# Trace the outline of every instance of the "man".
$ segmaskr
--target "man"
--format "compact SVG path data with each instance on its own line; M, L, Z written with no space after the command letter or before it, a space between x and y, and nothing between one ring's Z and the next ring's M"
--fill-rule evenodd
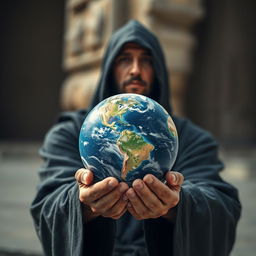
M166 176L166 182L162 183L152 175L147 175L141 180L135 180L130 188L123 182L119 182L111 176L94 184L92 172L83 168L79 153L78 144L79 130L86 115L84 111L63 114L58 124L53 127L46 137L44 144L40 152L45 161L40 171L41 183L36 197L32 204L31 212L35 222L36 229L43 246L46 255L115 255L126 256L139 255L143 256L150 255L199 256L215 255L220 256L229 255L235 239L235 232L241 209L236 189L221 179L219 173L223 167L217 156L217 145L212 136L187 120L181 119L173 116L179 136L179 152L172 171L168 172ZM162 50L156 37L139 23L135 21L131 21L113 35L107 48L103 61L101 78L91 108L105 98L118 93L129 92L146 95L156 100L172 115L172 111L169 102L169 88L168 75Z

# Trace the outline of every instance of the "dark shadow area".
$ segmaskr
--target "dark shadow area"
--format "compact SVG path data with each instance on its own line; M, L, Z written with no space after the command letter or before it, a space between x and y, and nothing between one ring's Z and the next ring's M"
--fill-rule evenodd
M188 85L186 105L188 116L197 123L212 132L226 149L250 149L256 146L256 109L254 105L256 90L256 73L254 69L256 62L256 52L255 15L256 5L255 1L251 0L243 2L226 0L224 1L204 1L205 17L195 28L195 32L198 44L197 45L194 58L194 70Z
M63 78L62 63L63 43L64 21L64 0L50 1L52 0L40 1L27 0L21 1L5 1L1 4L2 10L0 18L0 30L1 34L0 47L0 53L1 57L0 66L0 113L1 127L0 140L17 140L21 141L28 140L41 140L48 129L53 122L59 110L59 93Z

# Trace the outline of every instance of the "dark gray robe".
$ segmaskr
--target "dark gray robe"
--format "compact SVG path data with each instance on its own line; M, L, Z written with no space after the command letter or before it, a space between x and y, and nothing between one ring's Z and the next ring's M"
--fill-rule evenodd
M148 255L185 256L228 256L232 248L235 240L236 226L240 216L241 207L239 202L237 190L231 185L223 181L219 175L224 166L218 158L218 146L211 134L194 125L190 121L172 116L179 134L179 149L177 159L172 169L182 173L185 178L181 191L181 198L177 208L177 216L174 225L162 218L136 221L128 212L117 221L107 218L99 217L87 224L83 223L81 204L78 197L79 191L74 176L76 170L83 167L79 154L78 141L81 126L87 111L76 111L62 114L58 122L47 134L43 145L40 151L44 163L39 172L40 182L36 196L31 206L31 213L33 217L36 230L46 255L57 255L61 256L82 255L105 256L109 255L122 256ZM113 61L123 45L127 42L135 42L151 51L155 73L154 92L151 96L166 108L171 115L172 113L169 103L169 86L168 75L162 51L157 38L136 21L131 21L112 36L103 61L101 78L91 108L107 97L117 93L114 88L111 69Z

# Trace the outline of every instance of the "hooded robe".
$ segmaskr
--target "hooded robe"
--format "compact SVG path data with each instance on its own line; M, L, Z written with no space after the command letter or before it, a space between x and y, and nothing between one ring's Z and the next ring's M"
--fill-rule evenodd
M103 59L101 71L101 77L94 97L92 101L91 108L107 97L116 94L113 84L112 67L113 62L125 43L132 42L148 49L152 56L155 75L154 87L157 91L152 98L159 102L172 116L179 136L179 149L176 161L172 169L183 174L185 179L180 192L180 200L176 208L177 214L174 222L170 222L163 218L151 219L137 221L128 213L124 214L119 220L113 220L109 218L98 217L88 223L84 224L81 204L79 200L79 189L74 176L76 171L83 166L80 156L78 143L80 129L86 115L87 111L80 111L64 113L60 116L59 120L47 134L40 152L44 162L39 172L40 181L36 196L31 206L31 213L34 220L36 230L42 245L45 255L65 256L96 255L105 256L111 255L120 256L144 256L149 255L162 256L227 256L231 251L235 240L236 226L240 216L241 208L237 191L233 186L223 181L219 174L224 166L218 158L218 146L211 134L203 130L187 120L173 116L169 101L169 87L168 74L162 50L157 38L137 21L131 21L112 35Z

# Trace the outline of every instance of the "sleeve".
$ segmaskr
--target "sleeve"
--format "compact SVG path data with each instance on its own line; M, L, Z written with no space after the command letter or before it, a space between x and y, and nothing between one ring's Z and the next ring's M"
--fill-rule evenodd
M83 224L82 209L79 199L79 189L74 177L75 173L78 169L83 167L80 157L78 144L79 128L73 121L65 121L54 126L47 135L44 143L40 151L40 154L44 161L39 173L40 178L40 182L36 196L31 205L31 214L34 220L35 227L43 248L45 255L60 255L64 256L77 255L93 255L89 253L84 253L88 247L93 248L90 239L92 232L97 233L100 224L101 228L105 228L105 232L98 232L98 242L102 242L102 247L107 246L107 250L111 249L109 245L113 244L113 225L109 221L99 220L92 221L89 225Z
M181 196L180 201L177 207L177 214L174 226L164 220L150 220L145 222L145 226L147 243L151 248L152 252L161 246L165 248L162 255L187 256L226 256L230 254L235 240L236 227L240 216L241 207L238 196L237 190L231 185L221 179L219 172L223 169L223 165L218 158L218 145L211 135L194 125L187 120L182 126L177 125L179 136L179 148L178 157L172 170L183 173L185 179L181 191ZM157 239L152 238L155 235Z

